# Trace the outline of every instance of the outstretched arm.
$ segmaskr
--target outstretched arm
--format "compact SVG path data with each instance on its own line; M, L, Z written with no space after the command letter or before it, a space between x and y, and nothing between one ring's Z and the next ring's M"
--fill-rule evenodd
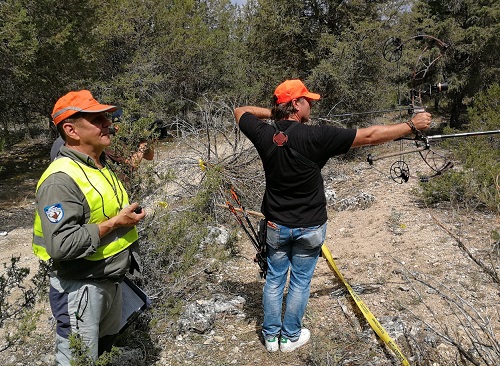
M352 148L369 145L375 145L394 140L407 135L413 132L409 122L407 123L402 123L391 125L379 125L358 129L356 133L356 136L350 148ZM423 112L414 116L411 120L416 129L420 131L428 128L431 122L431 113Z
M244 113L248 112L256 116L257 118L262 119L267 119L271 117L271 109L254 106L242 106L244 107L239 107L235 109L234 110L234 114L236 122L237 123L239 123L241 117Z

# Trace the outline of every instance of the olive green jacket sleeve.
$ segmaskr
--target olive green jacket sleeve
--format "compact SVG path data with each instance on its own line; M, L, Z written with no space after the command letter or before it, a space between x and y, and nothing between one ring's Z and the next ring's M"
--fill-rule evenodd
M96 224L87 224L90 216L90 209L83 193L74 181L67 174L59 172L51 175L41 184L36 193L37 209L41 220L46 248L47 252L54 261L65 261L83 258L94 253L100 242L98 227ZM58 204L62 211L62 218L55 223L47 217L46 209L54 206Z

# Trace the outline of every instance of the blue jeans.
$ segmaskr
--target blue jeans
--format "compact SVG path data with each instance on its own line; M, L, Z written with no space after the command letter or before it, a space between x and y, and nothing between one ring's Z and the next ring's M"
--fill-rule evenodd
M295 341L299 338L302 326L302 320L309 297L310 291L310 284L326 233L326 223L318 226L303 228L291 228L269 222L267 228L267 250L268 270L263 292L263 304L264 310L263 333L265 338L280 336ZM284 316L282 322L282 306L285 287L289 268L290 270L290 278Z

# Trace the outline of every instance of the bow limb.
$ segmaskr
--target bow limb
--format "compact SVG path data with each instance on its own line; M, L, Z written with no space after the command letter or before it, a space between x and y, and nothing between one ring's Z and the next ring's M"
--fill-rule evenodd
M422 100L425 95L430 96L433 92L436 93L447 90L448 87L446 83L439 83L435 85L426 86L423 84L429 74L429 71L444 55L449 46L441 40L435 37L424 34L412 38L418 41L427 41L415 64L411 79L412 87L410 91L411 103L413 116L418 113L426 111ZM444 156L437 153L430 148L429 140L425 134L421 132L415 132L415 143L416 149L424 163L435 172L434 176L439 175L446 169L446 170L454 166ZM431 53L437 48L438 53Z

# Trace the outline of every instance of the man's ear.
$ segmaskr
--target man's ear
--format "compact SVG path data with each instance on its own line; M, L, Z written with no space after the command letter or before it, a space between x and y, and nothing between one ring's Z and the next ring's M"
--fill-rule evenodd
M79 136L77 131L76 130L75 125L76 124L67 122L63 124L63 128L67 137L72 139L75 140L79 140Z
M302 110L301 109L300 100L302 99L293 99L292 101L292 105L296 111Z

